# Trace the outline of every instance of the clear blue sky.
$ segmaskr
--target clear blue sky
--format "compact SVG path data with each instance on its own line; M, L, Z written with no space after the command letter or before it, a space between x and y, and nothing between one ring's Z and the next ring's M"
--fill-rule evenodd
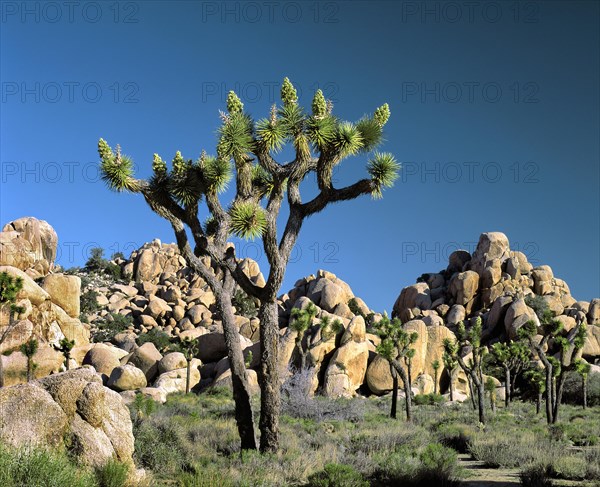
M285 75L301 90L300 102L308 105L317 86L334 100L337 115L354 120L388 101L392 112L383 149L394 153L405 169L397 185L378 202L367 197L335 206L307 221L281 292L287 291L298 278L324 268L338 274L375 310L390 310L401 289L423 273L445 269L448 254L460 246L472 250L481 232L501 231L536 264L549 264L568 283L575 298L588 300L600 296L599 49L600 3L595 1L491 2L396 1L294 2L269 2L27 2L1 2L1 223L29 215L50 221L60 237L59 262L65 266L82 265L91 246L127 252L156 237L168 242L174 241L169 225L152 213L140 196L110 193L97 178L97 139L102 137L134 158L141 176L148 176L154 151L170 161L177 149L194 160L203 148L214 153L215 131L228 89L237 89L250 114L265 117ZM364 176L365 157L346 160L336 177L340 186ZM257 242L238 248L238 254L257 257Z

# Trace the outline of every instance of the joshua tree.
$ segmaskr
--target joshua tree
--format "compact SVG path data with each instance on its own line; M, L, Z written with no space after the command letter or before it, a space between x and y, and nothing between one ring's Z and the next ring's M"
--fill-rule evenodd
M555 368L559 371L554 374L556 378L556 391L553 397L553 422L556 423L558 419L558 415L563 393L565 377L566 372L574 369L577 359L578 352L583 348L587 335L587 324L583 321L573 330L571 340L567 337L555 337L554 341L554 345L558 347L559 353L559 367Z
M492 412L493 413L495 413L496 409L496 385L494 379L491 377L487 377L485 381L485 391L488 392L490 399L490 404Z
M482 365L482 359L486 352L486 348L481 343L482 321L480 317L477 317L472 327L467 331L462 320L458 325L457 333L458 343L458 347L449 347L445 342L445 352L458 362L460 366L470 379L473 385L472 390L472 395L477 389L477 403L480 423L485 424L485 383L483 378ZM463 347L471 347L472 357L468 364L464 361L459 349Z
M70 340L66 338L61 339L59 343L59 349L63 354L65 358L65 366L66 370L70 370L70 365L71 351L75 344L75 340Z
M438 390L437 383L438 385L438 373L440 366L440 361L436 359L432 363L432 367L434 371L434 394L438 395L437 394Z
M416 354L416 350L412 348L408 350L407 350L404 359L405 357L405 361L407 368L408 383L412 385L413 381L412 380L412 360Z
M402 363L401 359L405 358L418 338L418 334L415 332L410 333L403 328L401 321L397 318L390 320L385 313L383 317L375 326L376 333L382 338L381 342L377 347L377 353L389 362L393 383L392 404L390 416L396 419L396 414L398 387L398 373L402 379L405 396L405 403L406 417L407 421L411 421L412 417L411 406L411 384L409 380L406 368Z
M216 303L223 325L231 367L238 424L243 448L254 448L254 433L252 414L243 358L231 309L231 296L236 283L250 296L259 300L260 337L261 347L259 381L261 389L260 444L261 452L277 451L279 440L280 386L277 357L279 335L277 299L291 252L305 220L334 203L369 194L376 198L381 197L383 188L393 186L400 166L391 154L374 152L382 140L383 128L391 114L387 103L356 123L341 121L332 114L332 105L319 89L314 96L311 114L305 113L299 105L296 90L286 77L281 88L282 107L273 106L268 117L255 122L244 110L243 104L233 91L227 97L227 113L222 113L215 158L203 153L196 162L183 158L180 152L175 153L171 172L159 155L154 154L153 167L154 175L149 181L134 178L132 160L122 154L118 145L115 153L102 138L99 142L102 175L109 188L142 194L153 211L169 221L176 236L179 249L189 266L205 280L215 295ZM243 238L261 237L269 265L269 274L264 287L256 286L243 271L234 249L226 244L231 233ZM348 156L372 153L367 166L368 177L340 189L333 187L332 176L334 168ZM299 186L311 172L315 172L318 190L315 197L303 202ZM219 196L232 177L232 165L235 173L235 197L228 206L222 206ZM273 156L289 143L294 149L294 159L281 165ZM278 231L278 219L284 198L287 202L287 217L284 227ZM202 225L199 216L200 201L206 202L208 220ZM215 276L203 256L208 258L219 272Z
M524 374L525 378L534 389L537 393L536 404L536 414L540 413L542 397L546 389L546 382L545 373L543 369L539 368L533 368L527 370Z
M0 312L8 311L8 323L0 335L0 345L2 344L16 324L14 316L23 312L24 308L16 305L17 296L22 289L24 280L20 277L14 277L6 272L0 272ZM4 387L4 375L2 358L0 355L0 387Z
M196 340L193 340L186 336L181 342L180 348L186 360L186 389L185 393L189 395L190 389L191 367L191 362L192 360L198 352L198 345Z
M582 380L583 409L587 409L587 380L591 369L591 365L586 361L581 359L575 361L574 366L574 370L581 376Z
M31 338L31 339L24 343L20 347L20 351L26 356L27 360L27 382L33 380L33 373L36 367L36 365L33 360L33 358L38 349L38 342L35 338Z
M510 341L510 343L505 343L499 342L492 345L491 352L495 361L502 366L505 374L505 407L509 407L513 393L514 385L517 376L529 362L531 353L528 346L525 342L519 341L518 342Z
M308 353L319 345L329 340L339 333L343 328L342 322L338 319L332 320L329 316L325 315L321 317L317 324L319 335L319 340L313 341L305 338L307 331L311 329L315 317L317 313L317 308L313 303L309 303L305 309L294 308L291 313L293 318L290 324L290 329L296 332L296 348L300 357L300 367L296 372L302 374L307 372L307 367L315 366L312 364L307 364ZM312 368L310 374L314 373L316 369Z
M546 379L545 389L546 395L546 415L548 425L557 422L563 387L565 371L570 369L571 365L576 360L577 352L583 348L587 334L586 323L580 323L571 333L571 339L559 336L563 329L563 325L559 320L552 318L551 312L546 309L543 313L540 330L532 319L527 322L519 329L519 338L527 340L531 349L537 356L542 363L545 371ZM546 354L549 339L553 339L559 350L560 360ZM539 332L542 336L541 340L535 340ZM571 353L569 361L567 356L567 352Z
M450 401L454 401L454 381L456 372L459 365L455 357L457 356L458 352L458 344L450 339L446 338L443 343L444 348L444 352L442 358L445 368L449 376L449 389Z

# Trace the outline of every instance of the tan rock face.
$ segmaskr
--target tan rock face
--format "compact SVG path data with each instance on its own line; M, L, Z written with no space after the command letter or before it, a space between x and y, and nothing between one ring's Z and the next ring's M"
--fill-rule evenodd
M150 382L155 378L158 373L158 366L159 362L163 357L152 342L148 342L133 351L129 358L128 363L135 366L143 372L148 382Z
M0 430L0 440L16 447L24 446L31 443L48 447L62 447L65 440L69 441L70 448L81 463L94 466L101 466L114 457L123 462L133 464L134 439L129 411L118 394L103 387L93 369L83 368L62 373L32 383L0 389L0 422L3 426Z
M367 341L358 342L350 341L337 349L334 354L325 373L324 386L324 394L329 397L353 396L364 381L366 372L369 352Z
M110 347L104 344L96 344L86 354L82 362L83 365L92 365L96 371L103 376L103 380L107 381L114 369L120 366L120 355L118 349L114 347Z
M413 316L410 310L413 308L418 308L422 310L430 309L432 304L430 292L428 285L422 282L414 284L403 289L395 303L393 308L392 317L397 317L403 322L409 321Z
M47 291L50 296L51 301L59 306L72 318L78 318L80 313L80 304L81 282L81 277L61 274L51 274L46 276L41 287Z
M5 225L2 232L7 232L14 236L9 243L6 238L0 238L0 264L14 265L22 270L32 268L41 276L45 275L52 269L56 255L58 240L56 232L46 221L30 217L25 217L13 221Z
M134 390L146 387L147 383L146 377L143 371L132 365L128 364L114 368L108 380L107 387L115 390L119 392L123 391Z
M32 360L37 364L34 374L34 378L40 378L51 374L60 372L63 368L64 358L62 354L45 344L41 344ZM8 386L25 383L26 379L27 358L19 351L15 351L7 356L0 355L0 358L3 362L5 386Z
M452 280L450 284L450 291L456 303L464 306L468 314L473 306L473 301L479 287L479 274L473 271L467 271L458 274Z

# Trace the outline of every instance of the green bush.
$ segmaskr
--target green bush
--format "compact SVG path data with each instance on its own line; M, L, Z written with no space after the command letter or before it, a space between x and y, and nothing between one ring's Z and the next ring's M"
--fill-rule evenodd
M98 293L93 290L88 290L80 295L80 315L84 315L91 314L101 309L97 301Z
M565 378L562 400L563 402L581 406L583 404L582 383L582 379L580 375L572 371L566 373ZM588 375L587 388L587 401L588 407L600 406L600 374L596 373L591 373Z
M249 318L252 318L256 317L258 313L258 309L254 300L254 299L242 290L238 289L235 293L232 299L232 303L236 310L236 314Z
M112 459L103 466L96 469L95 474L99 487L125 487L127 484L130 471L130 466L114 459Z
M98 343L111 341L116 335L128 329L133 323L133 319L130 314L126 316L118 313L111 313L102 320L97 320L92 328L91 337L92 342Z
M548 469L545 465L541 465L537 464L526 467L519 473L521 485L525 487L551 487L552 483L549 477L549 473Z
M474 428L465 424L446 424L446 423L439 426L437 432L439 442L445 446L453 449L461 453L468 453L471 440L476 432Z
M111 262L108 262L104 270L105 273L111 277L115 281L119 280L123 278L122 271L120 266Z
M138 336L137 341L140 346L145 343L149 342L153 343L158 350L165 350L171 346L171 339L168 334L158 328L154 328L149 331Z
M445 398L441 394L436 394L430 393L432 394L419 394L414 397L414 404L419 405L433 405L440 404L445 402Z
M458 465L458 458L455 451L438 443L432 443L426 447L420 456L421 466L418 476L421 485L451 486L459 483L457 479L459 470Z
M367 487L370 485L368 481L364 480L361 474L352 467L348 465L330 463L325 465L324 469L309 476L307 486L312 487Z
M0 445L0 484L4 487L21 487L25 486L32 487L94 487L96 483L91 472L84 470L79 470L69 459L65 453L36 448L34 449L24 448L16 450Z

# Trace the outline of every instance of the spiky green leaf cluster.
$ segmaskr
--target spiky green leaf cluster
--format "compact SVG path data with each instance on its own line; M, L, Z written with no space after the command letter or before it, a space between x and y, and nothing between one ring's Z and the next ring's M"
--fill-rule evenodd
M235 159L241 158L252 150L253 146L253 133L252 135L253 125L251 119L246 114L239 112L231 115L223 124L219 130L219 140L217 148L218 156L228 159L232 157Z
M202 173L206 186L207 191L212 191L218 194L226 190L233 176L231 164L226 158L206 156L202 162L199 168Z
M325 98L321 89L318 89L315 94L313 98L312 105L312 113L314 117L318 119L327 116L327 103Z
M577 373L583 377L587 377L591 370L591 365L586 361L582 359L579 359L574 362L574 369Z
M345 121L339 123L333 140L333 146L338 153L343 157L345 157L357 154L363 147L363 139L361 133L353 123Z
M361 150L364 152L368 152L373 150L379 146L383 140L383 135L382 126L373 118L365 117L357 122L356 127L362 137L363 145Z
M264 146L266 150L277 152L281 150L285 142L287 133L285 124L281 123L275 119L261 119L256 124L256 132L258 139Z
M228 94L227 99L227 109L230 114L235 114L243 112L244 106L240 99L232 89Z
M524 374L524 378L532 385L536 392L541 393L545 392L546 387L545 378L545 374L542 368L533 368L528 370Z
M170 176L167 187L170 194L180 203L185 206L191 206L197 203L202 197L205 190L202 179L197 169L187 162Z
M313 116L308 118L306 122L306 133L310 141L315 147L317 149L322 151L324 148L333 142L336 132L336 121L334 117L327 115L326 116L320 117Z
M303 335L306 330L312 326L312 322L313 318L317 315L317 308L311 301L305 309L296 308L292 309L291 316L292 316L292 320L290 324L291 329L298 333L298 337L301 341Z
M402 325L401 321L397 318L391 320L385 314L380 321L373 327L382 340L378 348L378 353L388 360L395 360L401 357L406 357L413 345L418 340L418 334L415 332L409 333Z
M204 231L209 237L215 236L218 230L218 223L216 219L211 215L211 216L207 217L203 225Z
M338 319L332 320L329 316L325 315L321 318L319 325L321 332L321 341L328 341L343 330L343 323Z
M286 139L292 141L304 131L305 117L301 106L294 104L289 104L283 106L278 112L283 132L284 131Z
M398 177L398 173L401 167L392 154L388 153L375 153L373 158L367 163L367 170L375 186L372 196L376 198L382 198L382 189L392 187Z
M266 228L267 222L264 209L254 202L248 201L235 203L229 210L231 229L234 234L243 239L253 239L261 236Z
M389 107L390 106L386 103L375 110L373 117L376 122L382 127L386 124L389 119L391 113Z
M134 191L138 188L136 182L133 178L133 161L128 157L121 154L117 145L117 154L115 155L104 139L100 139L98 145L98 151L101 159L100 166L101 178L107 185L111 189L115 191Z
M587 325L584 321L578 325L576 334L573 340L573 343L575 350L581 350L585 345L587 337Z
M298 100L297 92L293 85L287 77L285 77L282 84L281 91L281 99L285 107L286 106L296 104Z

